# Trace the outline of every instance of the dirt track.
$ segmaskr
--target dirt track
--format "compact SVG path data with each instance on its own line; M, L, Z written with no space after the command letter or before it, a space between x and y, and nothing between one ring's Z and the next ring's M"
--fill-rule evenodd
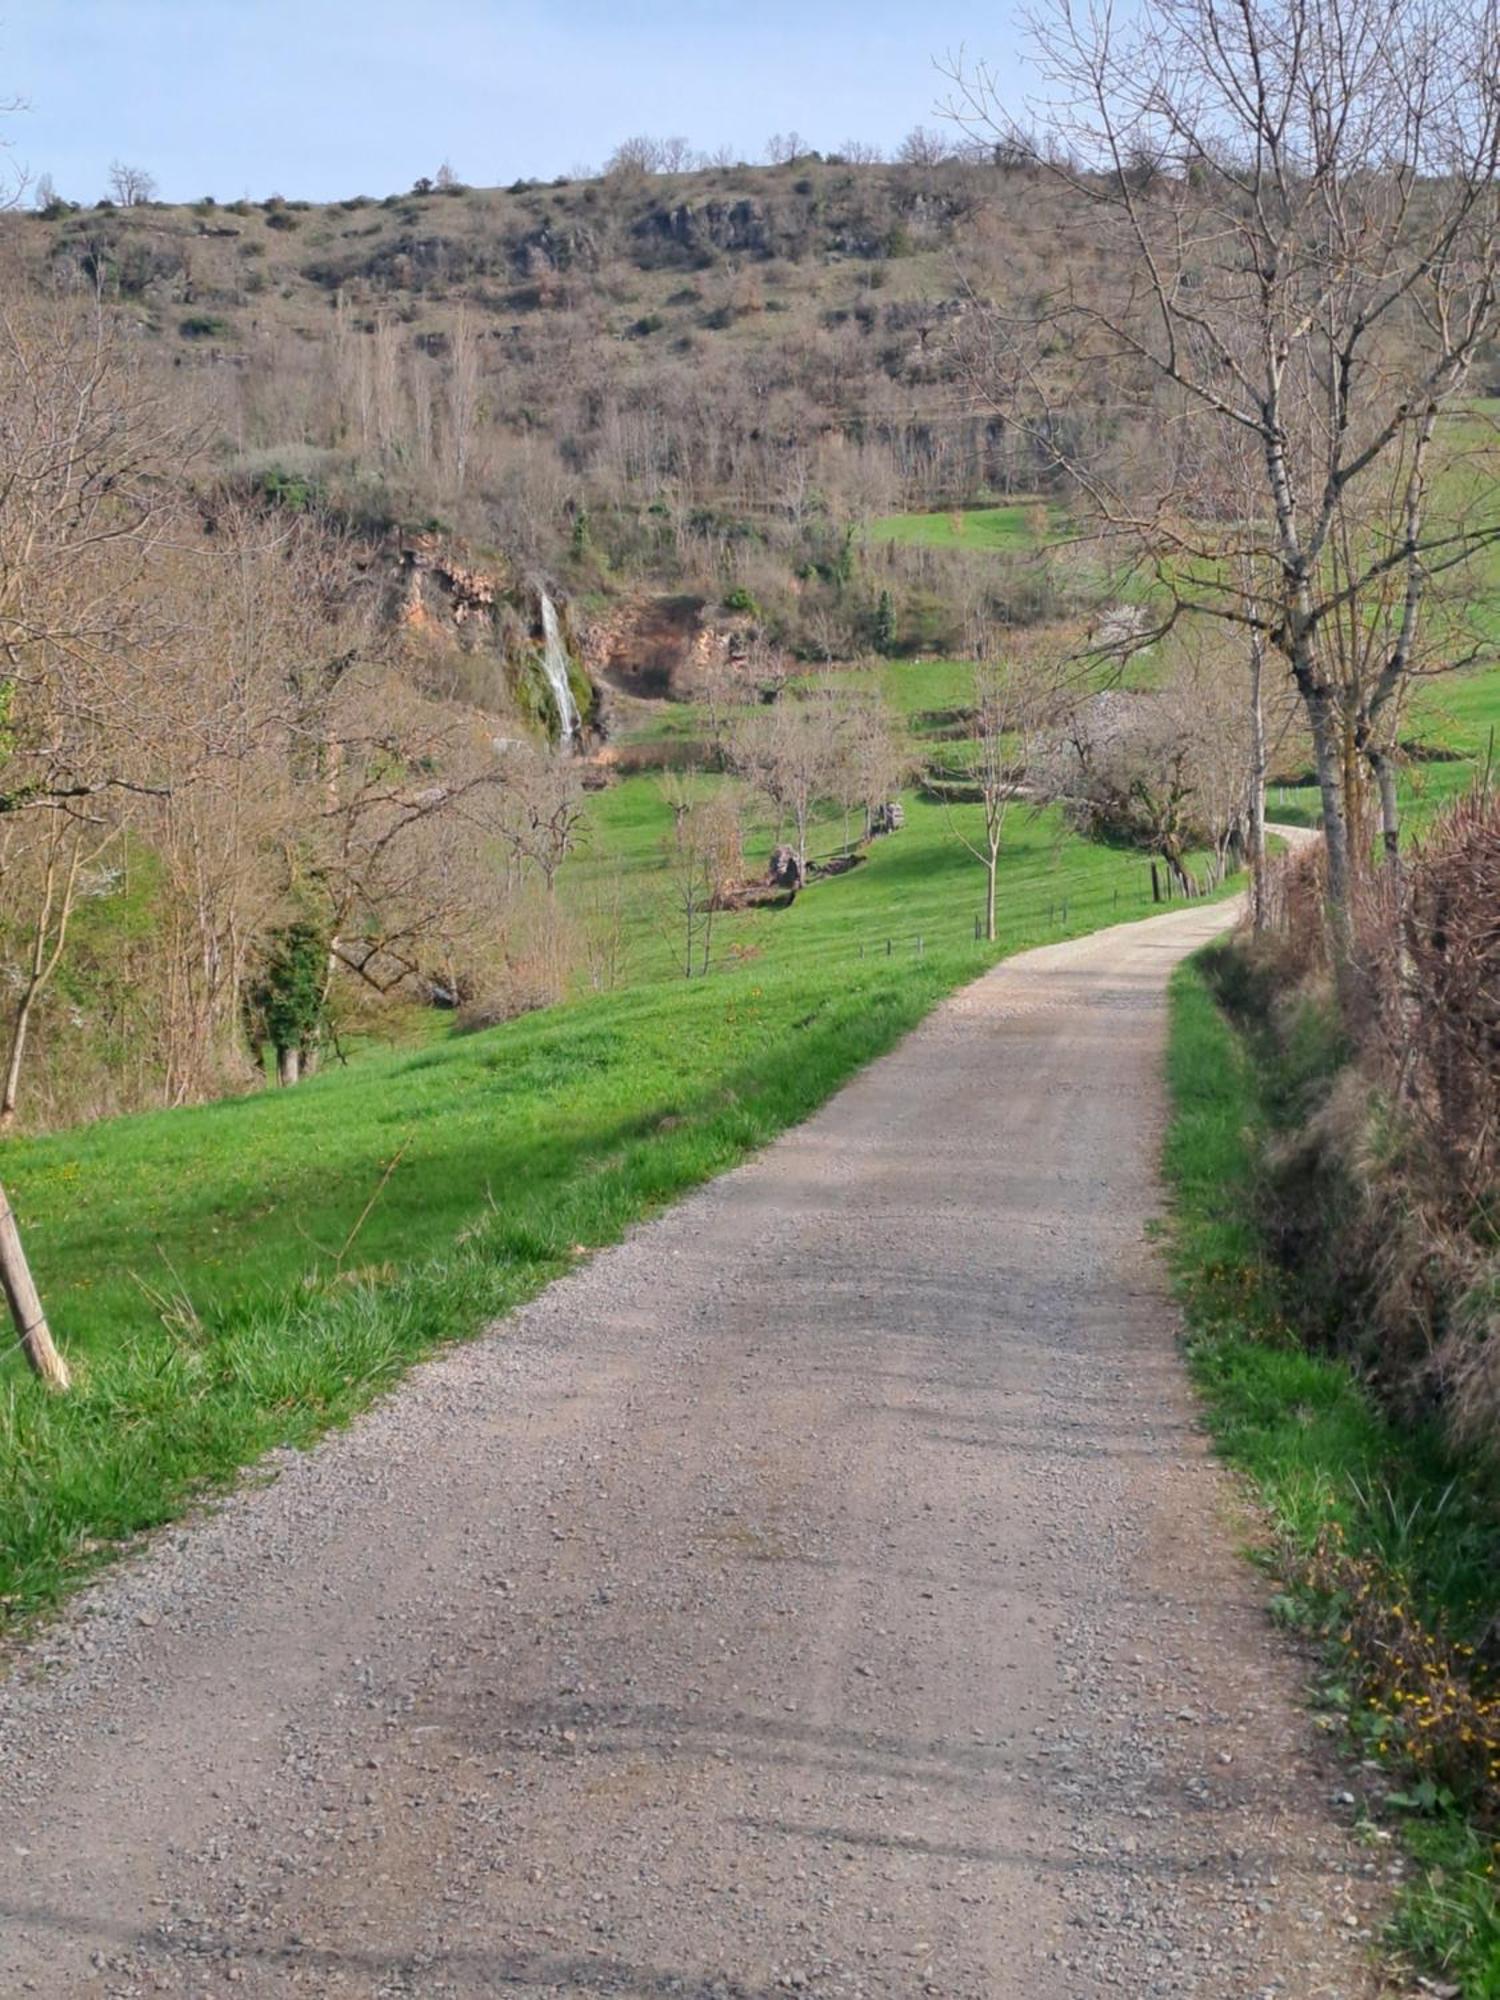
M1184 913L1027 955L968 989L798 1131L562 1283L490 1337L432 1363L365 1421L107 1580L0 1695L0 1994L497 1995L964 1996L964 2000L1360 1995L1379 1887L1347 1831L1254 1575L1234 1553L1224 1485L1198 1438L1146 1225L1155 1208L1167 972L1225 919L1222 908Z

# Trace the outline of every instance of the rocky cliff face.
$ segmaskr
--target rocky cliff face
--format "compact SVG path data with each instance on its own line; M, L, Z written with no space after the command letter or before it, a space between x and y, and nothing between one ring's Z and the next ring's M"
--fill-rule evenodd
M682 250L696 252L710 249L767 256L773 252L773 233L765 205L758 201L747 199L734 202L713 201L653 209L635 225L634 236L669 243Z
M501 566L479 569L466 566L439 537L423 535L404 539L394 553L394 620L411 637L456 643L467 649L496 641L499 626L498 607L513 600L516 593L515 578Z
M750 625L748 618L713 618L697 596L639 596L624 600L590 621L582 636L582 656L591 679L625 694L655 699L691 699L715 668L733 667L747 660Z

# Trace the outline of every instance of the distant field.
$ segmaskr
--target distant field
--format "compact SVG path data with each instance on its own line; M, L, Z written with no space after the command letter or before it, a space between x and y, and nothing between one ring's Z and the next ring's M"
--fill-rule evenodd
M910 546L957 549L978 553L1026 551L1059 537L1068 522L1065 511L1039 499L994 506L950 511L897 514L873 520L865 532L870 542L893 542Z

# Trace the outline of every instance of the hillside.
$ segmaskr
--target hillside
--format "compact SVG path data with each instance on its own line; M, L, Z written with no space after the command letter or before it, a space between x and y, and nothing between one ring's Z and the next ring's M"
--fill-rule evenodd
M316 207L293 201L51 210L6 219L0 237L37 287L98 288L138 329L142 365L200 399L217 436L220 465L287 498L315 494L368 532L439 524L479 549L572 572L576 588L605 588L619 572L748 591L811 650L855 651L874 604L798 603L846 562L848 527L872 515L1033 488L1037 468L971 386L962 339L975 297L1027 298L1042 282L1061 221L1057 196L1026 172L952 161L927 167L845 166L813 158L784 168L746 167L483 190L458 187Z

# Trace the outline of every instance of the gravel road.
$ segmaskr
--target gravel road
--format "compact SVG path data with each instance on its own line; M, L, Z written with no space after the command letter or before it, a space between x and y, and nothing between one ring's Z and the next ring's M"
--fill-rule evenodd
M1353 2000L1372 1991L1367 1964L1387 1885L1334 1799L1341 1782L1297 1700L1298 1668L1262 1616L1263 1587L1237 1553L1231 1493L1199 1437L1146 1224L1157 1209L1166 977L1177 959L1225 922L1225 908L1186 911L1014 959L960 994L800 1129L575 1273L484 1338L428 1364L368 1417L111 1574L23 1659L0 1692L0 1994L480 1996L505 1993L1072 2000L1099 1995Z

